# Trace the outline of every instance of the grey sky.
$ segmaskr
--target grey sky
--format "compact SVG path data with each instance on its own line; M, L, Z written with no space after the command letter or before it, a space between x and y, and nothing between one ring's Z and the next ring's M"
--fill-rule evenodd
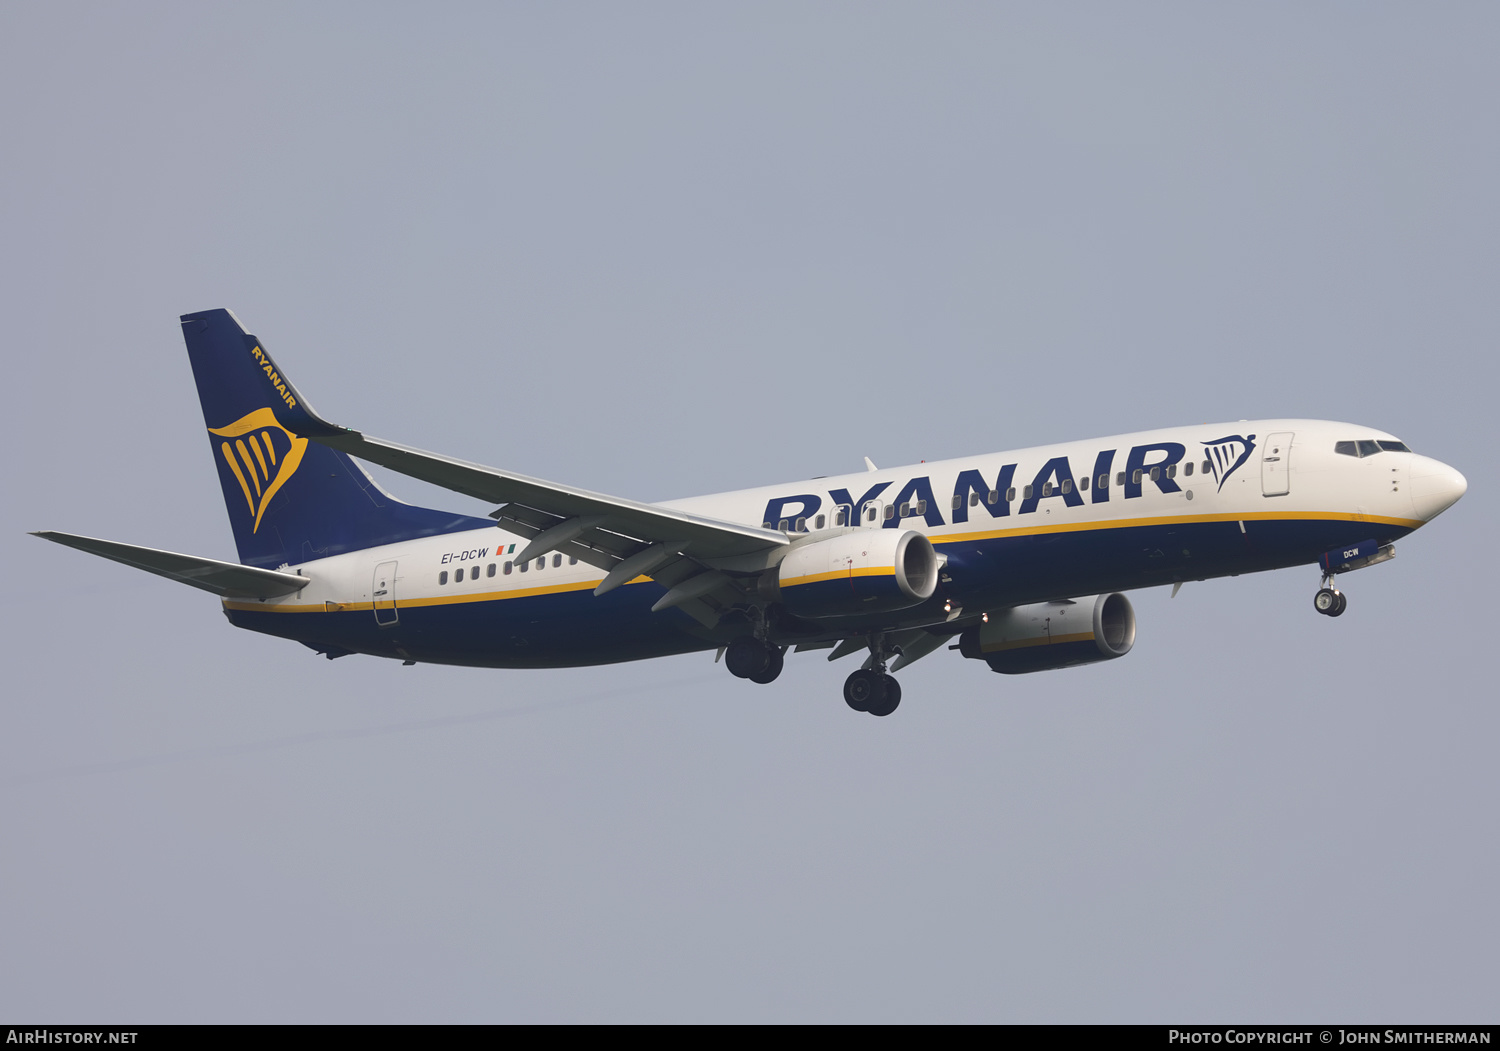
M1493 646L1497 223L1497 13L1492 5L634 5L448 5L436 13L386 5L11 5L0 8L0 290L10 345L0 546L10 573L3 634L10 684L0 716L0 1016L48 1021L692 1020L1493 1021L1500 926ZM804 653L767 689L734 680L707 655L580 671L497 672L339 659L229 628L211 597L24 536L49 527L225 558L234 552L175 318L231 306L324 415L383 437L634 498L663 499L842 471L1182 423L1276 416L1346 419L1389 430L1468 475L1468 496L1379 567L1343 578L1351 609L1338 622L1315 616L1313 568L1134 594L1142 632L1130 657L1101 666L1011 679L942 651L903 673L903 708L885 721L854 716L838 696L847 667ZM473 501L382 475L406 499L483 513Z

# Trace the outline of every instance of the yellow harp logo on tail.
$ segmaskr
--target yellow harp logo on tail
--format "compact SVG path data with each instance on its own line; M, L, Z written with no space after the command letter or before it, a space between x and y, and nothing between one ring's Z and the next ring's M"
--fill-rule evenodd
M220 452L241 487L254 522L253 532L257 532L263 514L275 493L298 469L309 440L297 436L280 425L271 408L261 408L222 428L209 428L210 433L225 439L220 445Z

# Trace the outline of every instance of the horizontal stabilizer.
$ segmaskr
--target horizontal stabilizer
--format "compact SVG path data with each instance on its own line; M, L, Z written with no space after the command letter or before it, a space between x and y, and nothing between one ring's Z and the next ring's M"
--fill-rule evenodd
M263 599L298 591L310 582L306 577L172 552L53 531L37 531L32 535L109 559L226 597Z

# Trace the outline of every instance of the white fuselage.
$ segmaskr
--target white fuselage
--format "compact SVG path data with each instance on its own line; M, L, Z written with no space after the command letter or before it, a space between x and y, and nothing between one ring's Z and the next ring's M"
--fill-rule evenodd
M1120 529L1166 529L1174 536L1190 527L1229 523L1249 539L1273 526L1283 530L1298 523L1345 523L1342 538L1364 531L1386 538L1411 532L1452 503L1465 491L1462 476L1442 463L1410 452L1381 450L1366 456L1340 455L1336 443L1395 443L1393 436L1356 425L1310 420L1263 420L1175 428L849 474L672 501L660 505L724 521L753 524L812 537L824 531L893 528L921 532L942 552L984 552L984 544L1030 537L1102 537ZM604 577L603 570L555 552L519 565L514 559L528 539L495 527L430 537L324 558L290 567L311 580L301 593L282 602L225 601L230 610L285 613L377 609L381 599L407 611L436 606L483 604L591 591ZM1203 578L1247 570L1240 554L1218 565L1212 558L1185 562L1168 576L1142 577L1143 584ZM1120 576L1101 564L1097 589L1084 578L1069 578L1069 590L1081 594L1120 585ZM1282 554L1250 569L1316 559L1314 552L1290 561Z

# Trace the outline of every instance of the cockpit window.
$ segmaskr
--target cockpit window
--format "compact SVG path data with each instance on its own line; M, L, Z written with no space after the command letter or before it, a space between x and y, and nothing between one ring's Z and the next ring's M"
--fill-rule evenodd
M1357 441L1336 441L1334 450L1336 454L1361 458L1375 455L1383 451L1402 452L1410 452L1409 448L1402 442L1393 440L1361 440Z

